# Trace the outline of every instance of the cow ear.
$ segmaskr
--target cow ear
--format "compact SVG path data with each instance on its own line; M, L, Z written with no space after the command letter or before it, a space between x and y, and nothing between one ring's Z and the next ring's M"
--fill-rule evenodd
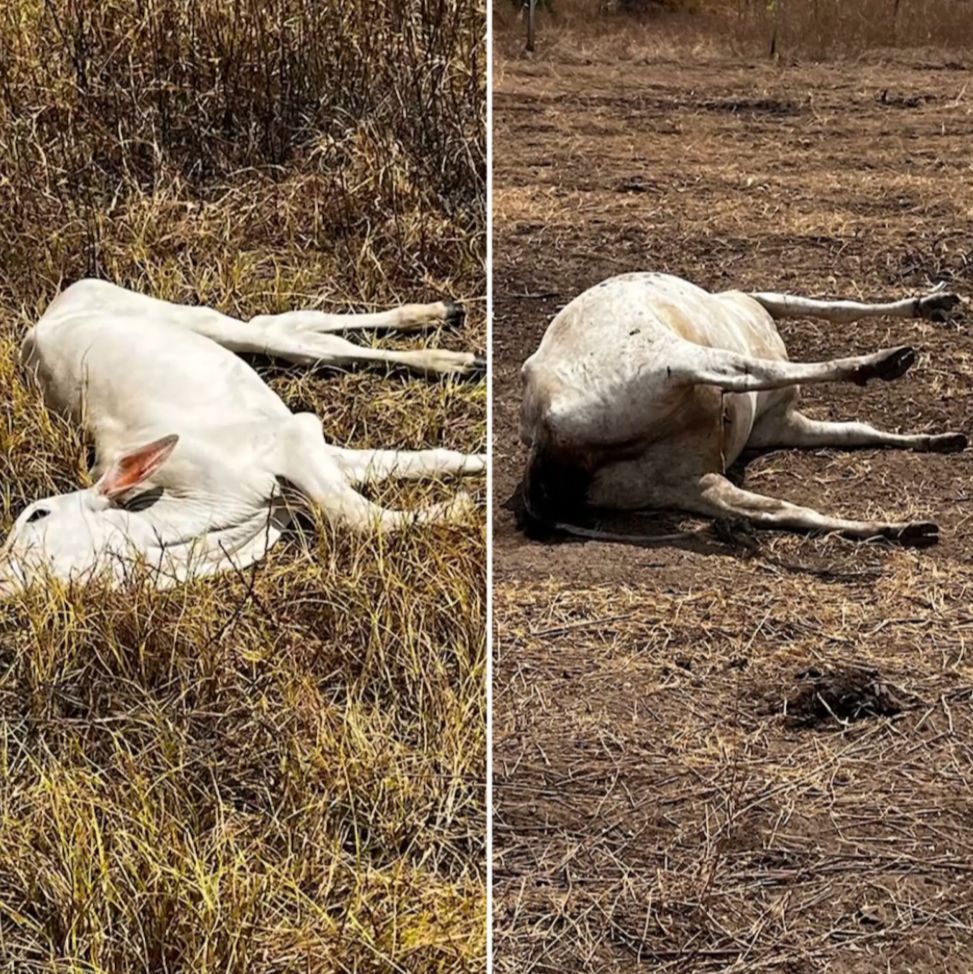
M117 458L95 485L95 491L113 501L142 483L158 470L171 454L179 440L178 436L173 434L154 441L134 451Z

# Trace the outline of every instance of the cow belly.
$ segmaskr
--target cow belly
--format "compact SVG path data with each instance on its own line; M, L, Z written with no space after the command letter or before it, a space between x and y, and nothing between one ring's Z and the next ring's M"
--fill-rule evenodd
M648 442L637 457L628 456L605 462L592 475L588 484L586 503L594 507L634 510L649 507L678 506L688 486L694 484L706 473L723 473L739 456L748 442L759 407L758 394L723 395L713 387L696 387L684 414L685 422L670 430L665 437Z
M697 482L704 472L714 467L714 454L718 456L715 441L694 438L688 442L675 439L671 442L653 444L639 457L607 464L599 469L590 480L585 503L592 507L619 510L632 510L673 506L678 506L687 485Z

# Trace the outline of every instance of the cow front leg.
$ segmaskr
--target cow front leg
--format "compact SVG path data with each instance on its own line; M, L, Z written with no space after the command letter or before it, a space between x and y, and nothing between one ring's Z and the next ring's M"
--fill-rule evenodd
M319 421L311 414L300 414L292 418L282 432L275 473L294 485L318 508L330 523L360 531L394 532L417 525L439 523L466 523L475 505L468 494L460 491L449 501L412 511L403 511L384 508L369 500L353 489L344 470L330 448L325 442Z
M920 452L948 453L961 451L967 447L967 438L964 434L953 432L938 434L899 434L880 430L866 423L854 421L844 422L827 421L812 419L793 409L766 414L758 419L747 443L748 447L765 448L797 447L802 448L835 447L848 449L873 447L905 449Z
M440 524L456 524L468 522L475 507L472 499L466 492L459 492L449 500L412 511L392 510L374 503L356 492L342 479L340 485L337 478L322 479L316 473L308 475L306 471L296 484L320 510L329 523L359 532L393 533L421 525Z
M486 469L486 454L467 454L444 449L435 449L416 451L390 450L353 450L328 447L350 484L378 483L390 479L416 479L443 476L463 476L483 473Z
M929 521L897 522L852 520L825 515L811 509L754 493L737 487L720 474L706 474L701 478L693 492L687 492L680 505L686 509L715 518L743 520L757 527L806 532L839 533L847 537L860 540L882 538L908 546L921 547L935 544L938 540L938 525Z

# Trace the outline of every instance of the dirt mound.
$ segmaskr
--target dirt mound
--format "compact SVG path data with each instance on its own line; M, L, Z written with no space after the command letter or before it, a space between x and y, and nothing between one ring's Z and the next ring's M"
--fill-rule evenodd
M788 725L805 728L824 728L847 724L869 718L894 716L917 703L917 698L886 680L877 669L867 666L850 665L825 669L813 667L796 674L796 687L787 688L786 696L781 702L779 693L766 696L767 703L774 699L773 712L782 712Z

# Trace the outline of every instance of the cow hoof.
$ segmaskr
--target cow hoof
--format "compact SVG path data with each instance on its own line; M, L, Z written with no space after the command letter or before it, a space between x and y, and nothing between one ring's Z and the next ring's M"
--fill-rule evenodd
M925 521L919 521L910 523L889 533L888 538L904 546L913 547L925 547L937 544L939 540L939 528L935 522Z
M947 433L945 434L934 435L929 438L929 452L944 453L950 453L961 452L967 447L968 441L966 435L961 433Z
M442 505L443 518L446 522L456 524L465 522L472 516L476 509L475 503L471 495L464 491L460 491L449 501Z
M907 345L894 350L876 366L876 377L884 381L891 381L902 376L915 364L917 357L915 350Z
M947 321L952 311L961 303L961 299L956 293L932 293L916 300L916 317L939 323Z
M450 375L459 377L480 376L484 370L484 359L469 352L458 352L442 349L423 349L415 352L407 352L401 353L407 365L418 371L428 374Z
M447 326L456 328L461 327L465 319L465 310L461 305L453 301L447 301L445 304L446 310L444 318L444 322Z
M864 385L873 378L889 381L899 378L907 372L917 360L916 352L912 347L904 346L892 350L876 361L871 362L856 369L853 379L858 385Z
M485 374L487 371L487 358L477 356L473 360L471 368L471 374Z

